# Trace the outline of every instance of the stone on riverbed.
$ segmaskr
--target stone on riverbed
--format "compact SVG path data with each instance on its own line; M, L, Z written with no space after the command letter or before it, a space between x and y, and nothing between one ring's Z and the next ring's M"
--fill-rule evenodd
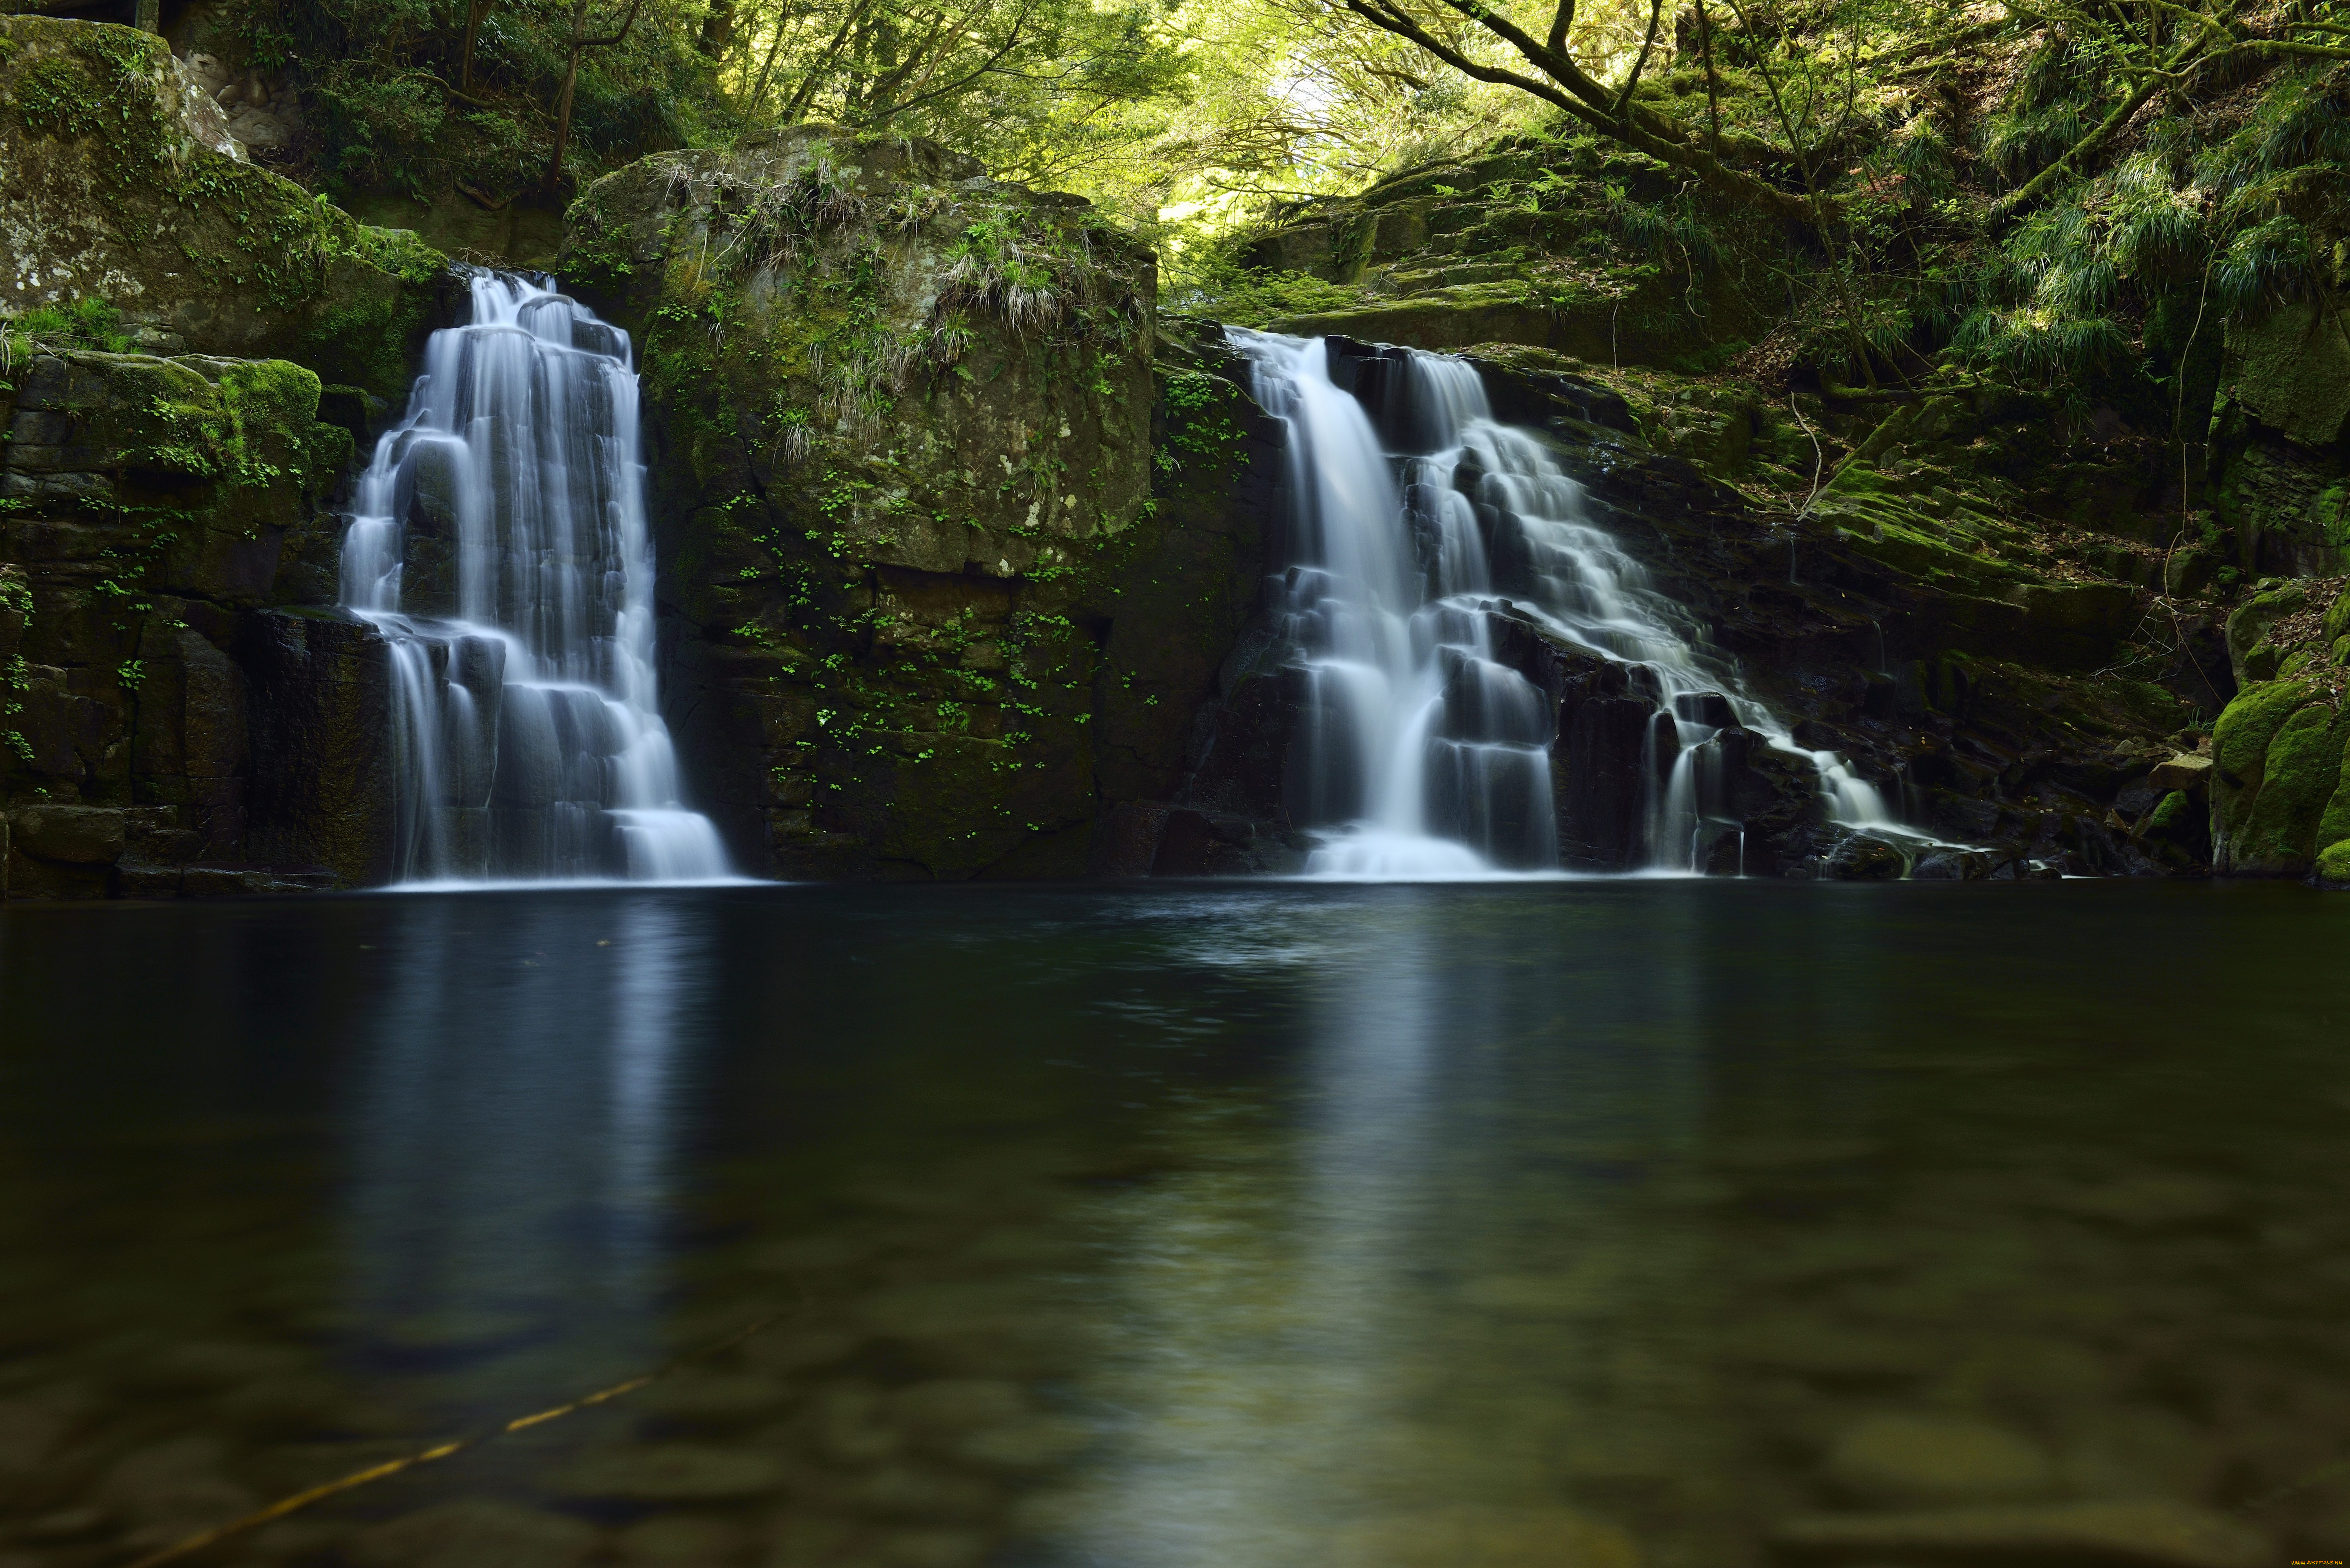
M612 1448L583 1457L565 1474L563 1490L571 1496L654 1502L717 1501L762 1496L780 1489L784 1479L780 1465L767 1455L707 1444L667 1443Z
M2148 1500L1966 1508L1872 1515L1813 1516L1788 1521L1772 1532L1772 1544L1780 1556L1794 1562L1827 1563L1991 1565L2064 1564L2067 1568L2267 1568L2273 1555L2264 1538L2229 1518L2181 1503Z
M2053 1494L2055 1473L2048 1456L2030 1439L1986 1422L1957 1415L1898 1413L1870 1417L1846 1430L1831 1447L1823 1470L1829 1488L1842 1500L1871 1508L1909 1508L2035 1500Z
M1333 1568L1637 1568L1640 1556L1631 1538L1619 1527L1565 1508L1457 1505L1368 1518L1338 1532L1327 1559Z
M361 1568L574 1568L596 1552L599 1535L591 1526L574 1519L488 1500L472 1499L436 1504L366 1532L356 1542L351 1556Z

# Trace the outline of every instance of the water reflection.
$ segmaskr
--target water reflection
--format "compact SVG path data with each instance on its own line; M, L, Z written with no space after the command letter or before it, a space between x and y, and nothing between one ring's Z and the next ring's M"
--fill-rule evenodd
M1466 1561L1555 1550L1563 1531L1613 1541L1607 1511L1687 1505L1711 1438L1695 1330L1705 1310L1703 1232L1663 1222L1702 1127L1705 1053L1716 1028L1697 943L1647 929L1648 984L1594 989L1585 962L1553 962L1510 938L1504 911L1466 917L1451 891L1396 888L1347 906L1344 937L1299 964L1301 911L1274 908L1222 924L1217 957L1263 952L1300 991L1302 1046L1285 1105L1252 1116L1225 1102L1202 1110L1180 1135L1191 1170L1128 1204L1120 1355L1102 1395L1112 1407L1145 1413L1090 1492L1071 1547L1077 1560L1147 1563L1294 1563ZM1561 937L1603 950L1625 941L1597 911Z
M352 1262L355 1343L374 1368L446 1388L445 1418L481 1419L608 1370L658 1358L658 1310L670 1285L667 1254L675 1227L681 1117L691 1097L697 1033L680 1016L709 983L692 915L663 897L593 898L565 904L430 897L394 901L382 946L394 957L380 1012L356 1058L347 1242Z
M339 1501L256 1542L249 1561L288 1568L686 1563L748 1568L1075 1564L1270 1568L1761 1568L1772 1540L1870 1542L1896 1511L1982 1495L1918 1438L2004 1453L2017 1508L2163 1503L2224 1551L2337 1557L2350 1508L2343 1066L2323 965L2350 932L2350 906L2272 889L1787 888L1681 883L1462 888L745 891L345 900L0 918L0 1559L10 1568L101 1568L267 1500L481 1421L536 1409L787 1306L772 1333L622 1400Z

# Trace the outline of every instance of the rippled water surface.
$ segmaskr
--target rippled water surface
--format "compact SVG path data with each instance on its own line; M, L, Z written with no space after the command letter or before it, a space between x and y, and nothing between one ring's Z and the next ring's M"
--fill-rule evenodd
M1742 1567L1770 1560L1948 1561L1950 1509L1998 1507L2022 1546L2088 1518L2215 1564L2350 1553L2349 903L2292 888L2074 884L1991 888L1565 882L1485 887L583 890L152 907L9 908L0 918L0 1568L112 1568L290 1492L693 1358L659 1382L363 1488L188 1560L218 1564L1025 1564Z

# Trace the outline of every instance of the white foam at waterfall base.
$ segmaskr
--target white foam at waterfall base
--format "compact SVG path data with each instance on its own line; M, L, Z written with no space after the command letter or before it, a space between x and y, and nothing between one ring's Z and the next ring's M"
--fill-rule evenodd
M1814 765L1827 821L1890 839L1929 843L1895 824L1879 793L1833 753L1797 748L1787 726L1750 693L1691 616L1649 587L1646 572L1608 534L1586 521L1581 491L1535 432L1495 422L1476 370L1460 358L1413 351L1401 359L1403 414L1417 429L1417 455L1386 452L1362 403L1334 381L1326 342L1227 328L1253 363L1259 402L1286 422L1294 558L1281 583L1282 608L1307 680L1305 799L1291 802L1292 817L1319 840L1306 860L1309 877L1424 880L1560 873L1544 695L1492 655L1492 614L1527 614L1560 637L1640 671L1672 727L1677 756L1665 778L1650 782L1634 870L1701 874L1712 845L1741 826L1711 801L1705 769L1721 755L1710 743L1733 723ZM1478 507L1491 507L1510 525L1481 530ZM1497 568L1513 590L1497 591Z
M732 879L724 853L710 819L682 805L671 739L660 715L653 658L653 556L643 508L637 381L628 335L546 285L513 274L473 273L470 324L434 332L403 423L381 437L361 482L342 551L342 602L384 633L394 666L395 885L423 888L560 881L704 882Z

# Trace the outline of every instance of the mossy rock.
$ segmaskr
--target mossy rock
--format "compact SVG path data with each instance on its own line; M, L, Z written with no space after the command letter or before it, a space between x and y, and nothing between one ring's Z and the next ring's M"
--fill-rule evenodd
M2321 688L2311 682L2289 680L2257 684L2240 694L2222 713L2215 730L2212 804L2215 868L2223 874L2299 877L2308 873L2320 845L2350 835L2350 794L2343 791L2344 744L2350 729ZM2323 831L2321 823L2336 824L2342 831Z
M573 289L639 337L661 597L680 626L671 706L681 752L702 770L692 783L746 865L792 877L929 877L1081 873L1103 796L1170 772L1158 710L1190 715L1252 599L1262 565L1243 542L1186 513L1162 481L1226 473L1245 429L1232 376L1211 367L1180 372L1194 397L1154 439L1155 258L1077 201L994 182L971 160L928 142L804 126L731 151L660 153L589 186L572 208L560 273Z
M2225 638L2234 674L2240 686L2277 679L2284 652L2269 640L2269 633L2277 623L2310 607L2308 588L2298 583L2290 583L2258 593L2240 605L2227 617Z
M148 344L165 350L295 359L330 379L397 399L413 377L421 339L443 307L445 259L408 234L369 229L290 181L216 149L208 141L200 94L185 85L161 37L111 25L13 16L0 23L0 249L15 265L0 272L0 315L15 316L88 298L107 301Z
M2320 886L2331 890L2350 890L2350 837L2331 844L2318 854L2315 866L2315 874Z
M2313 302L2279 306L2259 321L2230 327L2228 342L2239 367L2232 400L2270 427L2307 448L2327 448L2340 437L2350 416L2350 334L2335 312Z

